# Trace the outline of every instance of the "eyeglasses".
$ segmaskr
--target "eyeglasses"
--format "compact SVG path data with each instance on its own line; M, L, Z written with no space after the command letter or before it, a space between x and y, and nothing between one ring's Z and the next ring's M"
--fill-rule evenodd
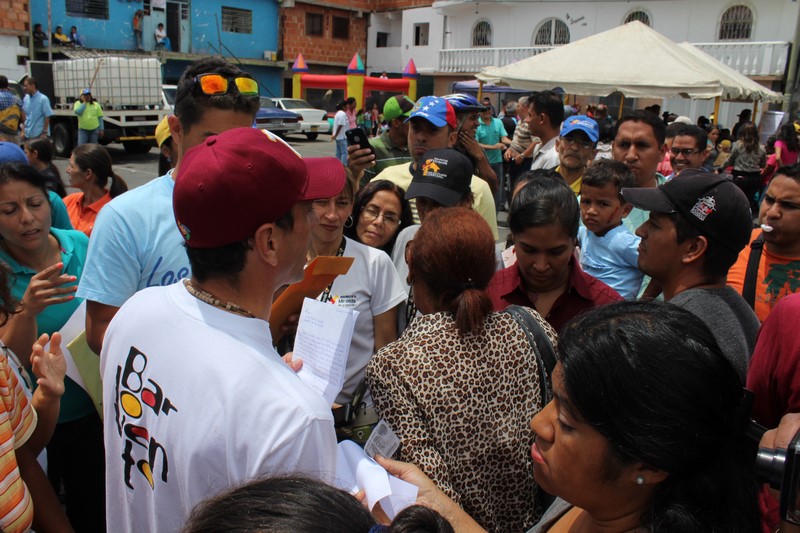
M363 209L362 214L366 222L370 222L375 221L382 215L384 223L391 225L395 225L399 224L400 220L398 215L393 214L382 211L373 206L368 206Z
M255 79L248 77L240 76L229 78L221 74L213 73L207 73L196 76L193 81L201 89L204 94L211 96L227 94L230 88L229 82L233 81L239 93L244 96L259 96L258 83Z
M580 139L572 137L560 137L561 140L569 146L577 146L582 149L586 149L593 148L595 144L593 142Z
M671 148L670 151L671 154L676 157L681 154L685 157L688 157L695 154L700 152L700 150L688 148L683 149L675 148Z

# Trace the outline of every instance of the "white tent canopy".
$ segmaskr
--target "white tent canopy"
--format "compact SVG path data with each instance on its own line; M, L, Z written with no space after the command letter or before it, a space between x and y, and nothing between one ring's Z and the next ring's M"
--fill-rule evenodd
M676 96L698 99L737 94L736 99L748 93L747 89L729 87L721 80L723 69L733 70L709 56L705 58L687 50L640 22L635 21L505 66L484 68L476 77L485 82L535 91L547 90L560 87L568 94L595 96L607 96L618 90L627 97L650 98L668 98ZM711 68L709 60L716 62L721 68Z

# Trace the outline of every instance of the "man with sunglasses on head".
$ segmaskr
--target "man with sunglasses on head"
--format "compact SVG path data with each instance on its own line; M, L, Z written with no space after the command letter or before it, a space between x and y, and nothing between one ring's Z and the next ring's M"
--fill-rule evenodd
M191 271L181 235L176 226L172 206L174 179L184 154L207 138L234 128L252 126L259 104L257 82L246 73L218 57L207 57L192 63L183 73L177 87L174 115L167 119L178 158L176 168L163 176L116 198L106 205L97 218L88 250L86 264L76 296L87 300L86 323L87 342L93 351L100 353L106 328L122 304L135 293L147 287L169 285L189 276Z

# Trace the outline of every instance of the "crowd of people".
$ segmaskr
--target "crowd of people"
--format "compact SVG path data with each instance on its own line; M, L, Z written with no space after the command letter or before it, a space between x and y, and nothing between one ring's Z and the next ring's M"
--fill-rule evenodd
M5 531L257 531L472 532L558 531L749 532L782 526L776 495L759 486L754 466L757 444L746 432L750 418L770 429L761 444L786 447L788 434L800 426L796 384L800 338L794 325L800 293L800 174L796 126L782 126L768 150L758 144L753 124L740 118L734 145L726 152L721 126L676 116L670 125L652 109L633 111L614 121L600 104L578 115L550 90L521 98L498 119L484 102L466 94L387 99L382 111L388 129L369 138L370 148L338 142L344 131L358 126L353 103L343 101L333 134L338 157L304 158L278 136L252 127L259 98L238 92L246 71L210 56L189 64L178 83L174 111L154 132L162 155L158 178L130 191L90 132L103 124L87 123L87 142L74 149L67 168L69 196L52 162L45 115L19 138L0 142L0 443L3 459L0 527ZM358 312L344 370L344 383L332 406L300 378L292 344L300 310L270 330L271 308L277 292L303 278L304 268L322 255L352 258L352 266L315 296L319 301ZM337 439L366 443L382 419L400 440L395 457L375 457L388 472L418 487L417 502L390 520L382 510L336 488ZM67 375L63 346L98 354L102 399ZM85 333L63 340L60 332L73 316L84 321ZM498 242L497 212L508 209L509 241ZM90 94L75 109L92 115ZM46 468L35 461L46 443ZM23 105L27 121L36 109Z

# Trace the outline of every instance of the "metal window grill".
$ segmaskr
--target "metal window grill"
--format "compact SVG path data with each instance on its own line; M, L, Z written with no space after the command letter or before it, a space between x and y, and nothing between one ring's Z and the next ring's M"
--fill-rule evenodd
M66 0L66 9L67 15L76 17L109 20L109 11L108 0Z
M222 6L222 31L227 32L252 34L252 10L247 10Z
M316 13L306 13L306 35L315 36L323 36L323 15Z
M349 39L349 19L347 18L333 16L332 27L332 37L339 39Z
M570 35L568 26L562 20L553 18L544 21L537 32L536 32L533 45L538 46L549 46L567 44L570 42Z
M750 38L753 24L753 13L749 7L742 5L737 5L729 8L723 13L720 24L719 36L719 40L742 40Z
M492 42L492 27L490 21L482 20L477 22L473 28L472 35L472 46L474 47L491 46Z
M624 24L634 21L638 21L650 27L651 23L649 15L643 11L634 11L629 13L625 19Z

